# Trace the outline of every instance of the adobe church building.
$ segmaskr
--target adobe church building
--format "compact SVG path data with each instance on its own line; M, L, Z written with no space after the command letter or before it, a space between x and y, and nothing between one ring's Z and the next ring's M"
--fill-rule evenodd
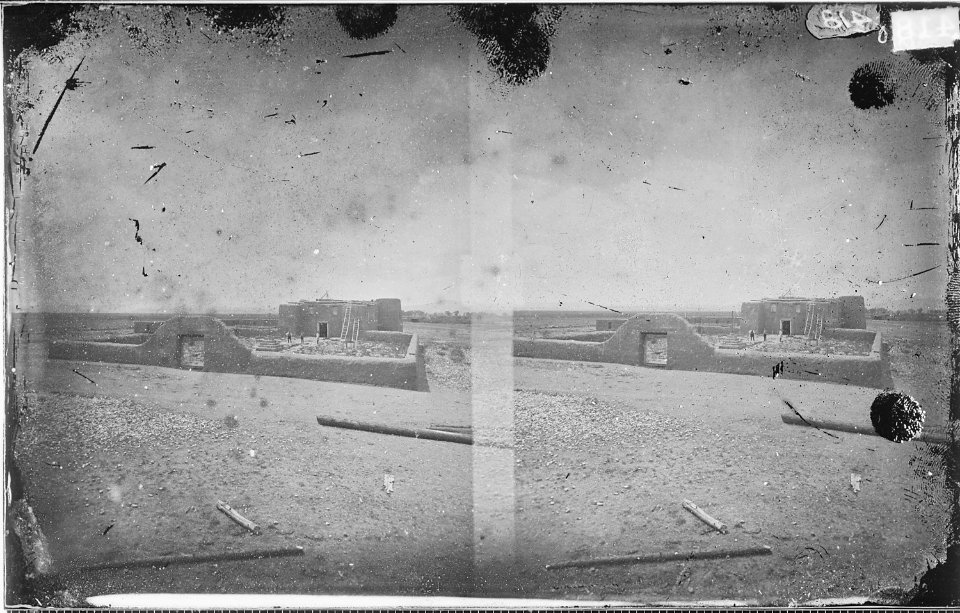
M809 326L820 327L828 329L866 329L866 314L864 298L860 296L842 296L835 298L809 298L785 297L744 302L741 309L741 333L745 334L752 330L759 334L804 335Z
M401 303L399 299L384 298L368 301L361 301L326 299L308 300L280 305L278 328L281 334L289 333L296 336L340 337L345 323L349 320L350 326L359 321L359 330L368 331L402 331L401 312Z

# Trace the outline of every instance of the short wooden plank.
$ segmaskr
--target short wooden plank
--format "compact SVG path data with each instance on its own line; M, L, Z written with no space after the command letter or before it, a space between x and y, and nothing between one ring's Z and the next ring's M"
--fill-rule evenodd
M683 502L683 507L712 528L717 531L722 533L726 533L727 529L726 525L711 516L701 509L691 501L685 499Z
M217 501L217 508L229 517L235 522L254 534L260 534L260 527L255 523L242 516L241 514L222 501Z

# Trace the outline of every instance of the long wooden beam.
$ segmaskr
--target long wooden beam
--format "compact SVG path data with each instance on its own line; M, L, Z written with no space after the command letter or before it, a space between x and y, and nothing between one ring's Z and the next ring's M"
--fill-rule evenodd
M772 555L772 550L766 546L752 548L706 551L682 552L664 552L646 555L634 555L569 561L546 565L546 570L553 570L565 568L585 568L603 566L640 564L659 563L678 561L720 559Z
M854 424L847 423L828 420L820 420L808 418L801 418L795 415L785 413L781 415L783 423L790 425L803 426L817 428L823 430L843 432L880 437L871 427L861 426ZM931 444L950 444L950 439L946 436L930 433L924 433L912 440Z
M346 429L364 431L380 434L456 443L472 445L474 438L470 435L436 430L388 426L381 424L349 421L317 416L317 423L323 426Z
M63 572L83 572L127 568L160 567L177 564L192 564L227 561L299 556L304 554L303 546L289 548L271 549L196 555L192 554L185 554L103 563L79 567Z

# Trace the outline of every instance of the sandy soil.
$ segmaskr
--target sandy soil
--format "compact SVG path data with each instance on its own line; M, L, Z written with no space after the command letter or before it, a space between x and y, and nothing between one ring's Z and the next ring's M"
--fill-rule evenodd
M917 443L898 445L876 437L827 434L781 423L786 398L806 416L869 424L869 405L878 390L766 378L524 358L514 360L514 449L474 448L320 428L314 415L411 426L471 425L471 327L462 325L408 324L426 343L430 393L277 378L192 372L151 367L44 360L40 343L32 345L17 368L31 397L17 447L31 501L48 535L60 576L49 586L79 595L131 591L470 594L637 600L740 598L783 604L820 597L860 594L886 585L908 586L943 550L947 506L939 448ZM881 330L889 343L895 383L924 403L932 429L941 428L946 416L946 345L941 332L899 326ZM496 580L477 585L476 559L477 483L495 489L507 459L515 480L487 498L516 501L514 507L492 510L514 523L516 565L499 569ZM291 545L306 547L302 558L87 573L70 573L83 563L175 553L205 553ZM546 571L544 564L591 557L758 546L771 546L772 556L730 560ZM249 535L214 508L220 498L265 528L261 536ZM714 533L680 506L685 497L728 525L729 534ZM484 453L499 453L494 473L484 474ZM394 493L384 491L383 475L394 476ZM854 491L850 474L860 475L860 491Z
M315 415L420 427L436 423L469 425L469 398L457 393L426 393L290 379L196 372L140 366L44 360L34 344L18 365L29 399L16 449L31 503L48 537L58 576L47 582L51 595L64 588L75 597L100 593L146 591L462 594L473 590L471 450L465 446L318 427ZM304 557L119 571L74 572L79 566L91 563L183 553L197 554L303 545ZM215 509L220 499L263 527L263 535L253 536ZM393 493L385 492L384 475L394 476ZM73 373L75 368L95 384Z
M786 397L807 417L836 419L869 425L869 406L877 390L713 373L692 373L603 364L517 359L517 440L518 550L525 553L519 581L523 593L580 597L630 597L641 600L739 598L782 604L815 598L860 595L890 584L910 588L916 575L942 554L948 508L941 449L918 443L898 445L876 437L839 434L836 438L811 429L783 425L780 419ZM635 554L760 546L772 547L773 556L729 560L545 571L542 565L567 560ZM715 533L680 506L687 498L730 527L729 535ZM861 477L859 493L851 485L852 473Z

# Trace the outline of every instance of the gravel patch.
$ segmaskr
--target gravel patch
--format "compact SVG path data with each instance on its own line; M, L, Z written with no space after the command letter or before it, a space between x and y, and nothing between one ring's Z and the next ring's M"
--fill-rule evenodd
M111 397L85 397L62 394L27 394L28 415L26 420L21 423L21 444L17 449L28 448L33 444L43 443L52 436L63 442L78 442L88 449L112 448L126 445L138 446L142 444L180 446L191 440L220 435L228 431L224 423L189 414L169 413L139 400ZM55 433L40 424L43 414L57 413L57 423L70 424L70 428L58 428Z
M471 391L472 387L471 370L471 348L455 343L429 343L425 349L426 373L432 389L441 389L461 391Z
M515 419L516 445L518 450L531 450L560 449L571 452L601 448L614 449L623 444L635 445L648 441L652 442L667 436L675 437L693 433L693 427L685 421L659 412L647 410L642 411L622 404L590 397L537 391L517 391L515 395ZM707 428L697 427L697 433L708 436L713 433Z

